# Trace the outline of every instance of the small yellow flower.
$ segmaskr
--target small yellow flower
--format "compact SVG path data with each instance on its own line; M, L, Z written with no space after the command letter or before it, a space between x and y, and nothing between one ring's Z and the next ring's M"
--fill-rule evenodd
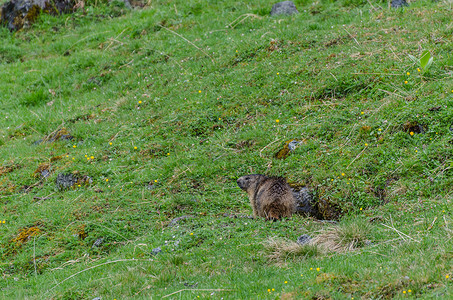
M194 233L190 233L191 237L193 234Z
M405 73L407 74L408 77L410 74L410 72Z
M403 291L403 294L406 294L406 291Z
M271 290L269 289L266 291L271 292Z
M449 279L450 276L448 274L444 277L447 279Z
M74 156L72 159L75 160Z
M279 75L279 72L277 72L277 75Z
M419 150L415 150L416 154L418 151Z
M139 104L143 103L141 102L143 101L138 101Z
M238 53L238 50L236 50L236 53Z
M365 113L362 111L361 114L362 115Z
M408 133L412 136L414 135L414 132L410 131L412 132Z
M109 142L109 145L112 145L112 142Z
M87 157L87 155L84 156Z
M3 220L2 223L5 224L5 220Z
M303 277L303 274L299 275L302 277Z
M94 159L94 156L89 157L92 159Z
M201 90L197 91L200 93L201 93Z
M315 269L319 272L320 270L319 266L318 268Z
M331 179L331 181L334 181L334 179Z
M134 150L138 149L137 148L137 146L134 146Z
M274 287L273 289L272 287L272 291L275 291Z
M167 156L171 155L169 154L171 153L167 153Z
M69 157L69 155L66 155L66 157Z
M407 79L406 81L404 81L405 84L409 84L408 83Z
M420 72L421 72L420 68L417 68L417 71Z
M73 148L76 148L78 146L74 145L73 144Z
M78 186L79 187L81 187L80 183Z
M313 270L313 268L310 268L310 270Z
M279 123L279 119L276 119L276 123Z
M221 120L220 116L219 118L219 122Z
M345 176L345 173L341 173L342 176Z
M122 188L119 190L122 191Z
M361 206L360 211L362 211L362 207Z
M365 146L368 146L367 142L366 144L365 142Z
M154 180L154 181L156 184L158 180Z
M110 180L108 178L104 180L107 182Z
M283 282L286 284L287 284L287 281Z
M88 158L87 156L87 160L90 160L89 156Z
M378 131L382 131L383 130L379 128Z
M413 292L409 289L408 292L409 293Z

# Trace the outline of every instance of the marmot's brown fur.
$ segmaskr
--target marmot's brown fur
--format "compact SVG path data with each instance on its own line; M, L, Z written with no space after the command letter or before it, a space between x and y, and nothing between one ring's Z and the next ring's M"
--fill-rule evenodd
M247 192L251 204L253 209L253 213L255 217L260 216L265 218L268 220L277 220L283 217L290 217L295 212L296 202L291 189L284 178L276 177L268 177L264 175L256 174L241 176L237 181L238 186L242 189Z

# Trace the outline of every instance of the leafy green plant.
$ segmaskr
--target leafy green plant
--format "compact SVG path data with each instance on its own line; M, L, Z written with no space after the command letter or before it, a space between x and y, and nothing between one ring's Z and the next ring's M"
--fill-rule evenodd
M431 66L433 62L433 58L430 53L429 50L424 50L420 58L418 59L415 57L411 55L409 55L409 58L421 68L421 72L424 73L428 73Z

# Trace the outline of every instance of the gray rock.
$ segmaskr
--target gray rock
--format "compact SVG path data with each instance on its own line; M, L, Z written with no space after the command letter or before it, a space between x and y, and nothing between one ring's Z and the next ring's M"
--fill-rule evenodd
M272 16L283 15L290 15L299 13L295 5L292 1L282 1L284 2L280 2L273 5L270 15Z
M392 0L391 3L391 7L395 8L399 8L404 6L408 6L408 2L407 4L406 0Z
M296 242L300 245L304 245L309 244L312 238L309 235L305 234L304 234L299 237L298 238Z
M43 169L45 170L42 170L40 174L42 178L48 178L50 175L50 171L47 169Z
M178 217L171 220L168 226L171 227L175 226L180 221L184 219L191 218L192 218L194 217L190 215L186 215L184 216Z
M302 143L302 141L294 140L292 140L292 141L288 143L288 147L290 151L294 151L297 147L298 145Z
M101 300L103 298L99 297L96 297L91 300Z
M39 14L43 11L49 14L55 15L59 15L63 13L71 13L75 4L75 0L12 0L2 5L0 9L0 23L12 31L21 29L21 28L30 26L36 19Z
M57 187L61 190L64 190L72 187L76 185L77 184L83 185L84 184L91 184L93 181L91 177L86 175L82 176L75 175L70 173L64 174L65 173L61 173L57 175L56 182Z
M102 238L99 238L93 243L92 248L102 246L100 245L104 242L104 238L100 237Z
M299 191L294 191L293 189L293 195L296 199L296 213L303 215L319 218L319 213L317 208L316 207L314 199L308 188L304 187Z
M162 253L162 251L160 247L159 247L152 249L152 250L150 254L152 255L156 255L160 253L161 251Z
M65 189L69 188L73 186L77 183L77 177L74 175L69 173L69 174L60 173L59 175L58 173L56 180L56 184L59 189Z

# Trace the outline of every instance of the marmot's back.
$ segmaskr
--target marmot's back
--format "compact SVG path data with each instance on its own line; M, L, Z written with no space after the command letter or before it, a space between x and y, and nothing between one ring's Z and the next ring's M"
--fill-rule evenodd
M295 199L289 186L284 178L276 177L268 177L264 175L256 174L243 176L237 180L238 186L247 192L253 209L254 215L264 217L269 220L276 220L282 217L289 217L294 213L296 204L295 203Z

